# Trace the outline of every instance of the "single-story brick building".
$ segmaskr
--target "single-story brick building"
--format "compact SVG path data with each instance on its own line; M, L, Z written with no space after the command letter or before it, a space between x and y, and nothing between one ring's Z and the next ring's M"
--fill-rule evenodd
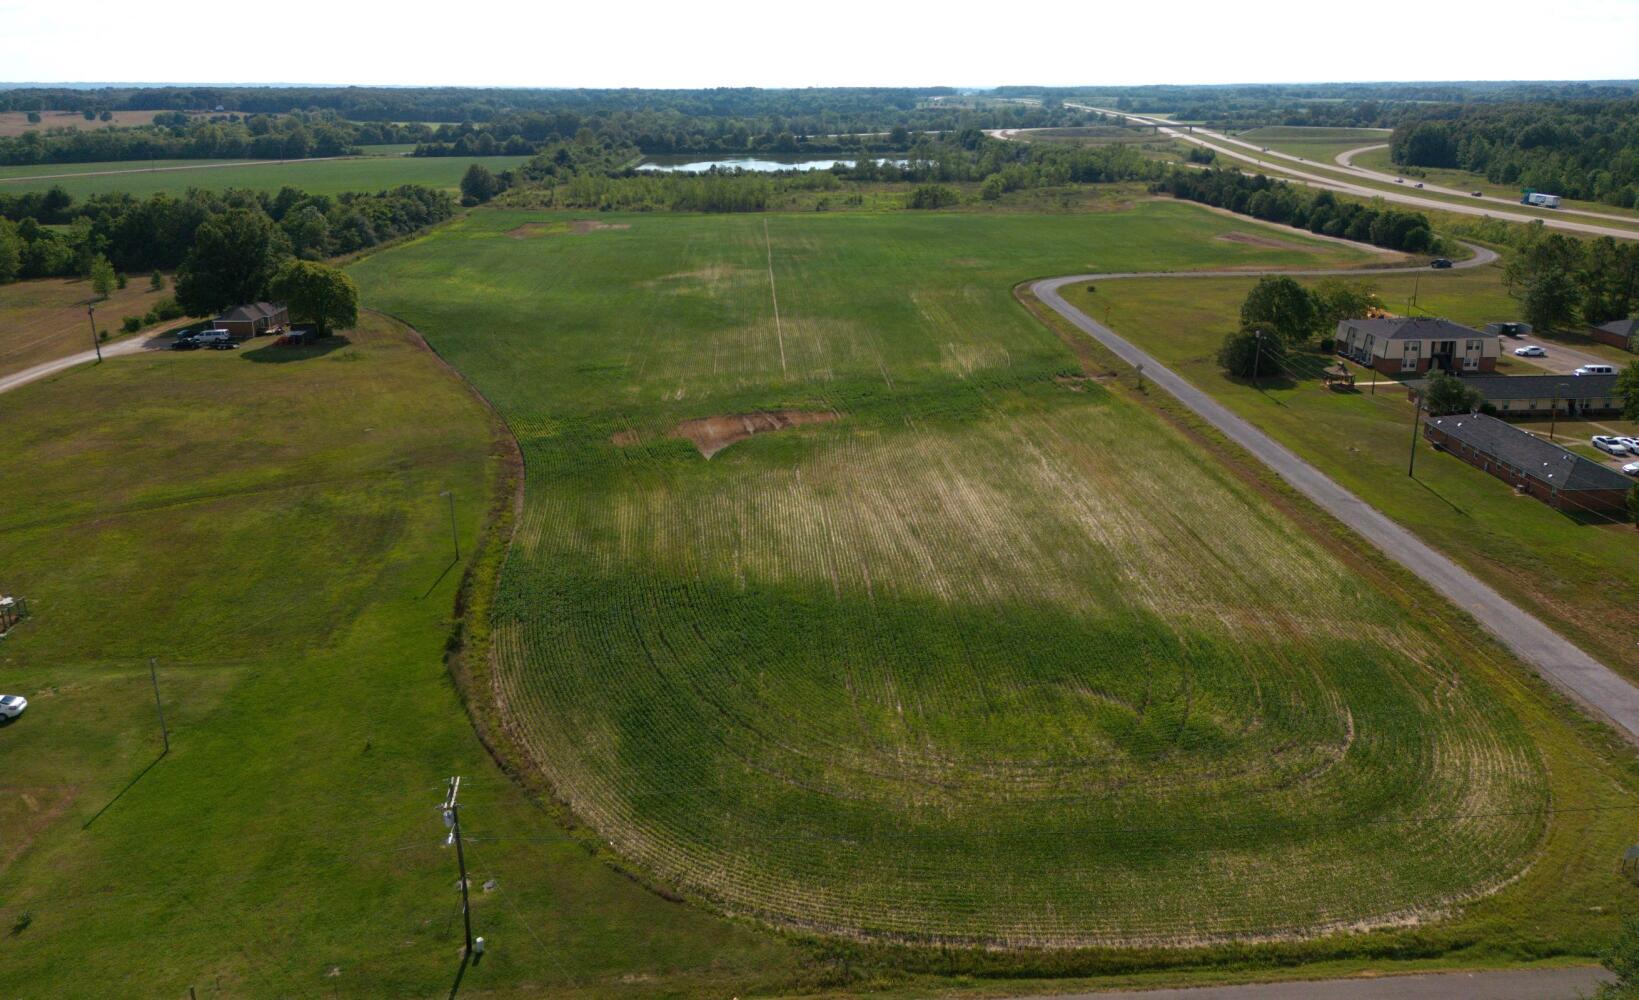
M285 304L259 302L237 306L219 315L214 322L216 328L227 330L236 336L250 337L289 327L289 315Z
M1595 340L1633 352L1639 353L1639 319L1629 318L1604 324L1593 329L1590 333Z
M1335 334L1336 352L1350 360L1384 374L1425 373L1431 370L1442 370L1456 373L1494 371L1500 354L1500 341L1496 333L1476 330L1443 319L1418 317L1387 317L1372 319L1348 319L1339 322Z
M1500 420L1481 414L1465 414L1430 418L1424 425L1424 435L1435 447L1448 452L1554 507L1571 514L1594 514L1625 517L1627 492L1635 484L1622 474Z
M1462 377L1462 384L1479 392L1483 400L1494 407L1500 417L1532 417L1547 416L1554 411L1566 416L1605 416L1620 413L1624 404L1617 391L1617 375L1587 375L1581 376L1540 374L1536 375L1499 375ZM1418 399L1427 388L1428 379L1417 379L1405 383L1409 399Z

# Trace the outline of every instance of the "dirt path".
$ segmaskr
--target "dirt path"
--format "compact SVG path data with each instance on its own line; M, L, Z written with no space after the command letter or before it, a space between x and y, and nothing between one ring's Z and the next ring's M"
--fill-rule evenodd
M98 361L98 353L94 350L87 350L39 364L0 378L0 393L4 393L38 380L79 365ZM132 354L144 350L166 349L171 339L163 337L134 335L105 345L100 349L102 359Z
M1190 272L1083 274L1037 280L1030 287L1039 300L1132 366L1141 366L1148 378L1278 474L1283 479L1472 616L1523 661L1595 716L1607 720L1630 740L1639 743L1639 689L1407 530L1350 492L1303 459L1142 350L1064 300L1060 290L1067 285L1142 277L1187 280L1193 277L1254 276L1259 272ZM1385 274L1421 268L1351 270L1262 271L1301 276ZM1492 263L1497 254L1474 245L1475 257L1455 264L1460 269Z

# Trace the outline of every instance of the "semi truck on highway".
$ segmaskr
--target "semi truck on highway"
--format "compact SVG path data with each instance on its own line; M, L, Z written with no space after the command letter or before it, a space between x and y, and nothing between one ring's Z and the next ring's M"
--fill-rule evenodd
M1523 193L1521 204L1550 208L1560 208L1561 196L1537 192L1527 188Z

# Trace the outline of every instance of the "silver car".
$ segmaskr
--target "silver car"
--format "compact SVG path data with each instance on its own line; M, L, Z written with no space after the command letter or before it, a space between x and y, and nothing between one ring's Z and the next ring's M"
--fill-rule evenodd
M27 707L28 703L24 696L0 695L0 719L13 719L20 715Z

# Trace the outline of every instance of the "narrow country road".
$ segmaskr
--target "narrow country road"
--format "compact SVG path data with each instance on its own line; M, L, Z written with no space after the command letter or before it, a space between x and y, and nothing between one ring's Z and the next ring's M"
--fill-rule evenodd
M1314 174L1290 165L1259 158L1268 157L1304 162L1288 154L1263 154L1260 148L1204 130L1187 131L1164 120L1110 109L1066 104L1066 107L1119 117L1144 125L1156 127L1159 133L1212 150L1221 155L1250 163L1282 175L1279 179L1295 180L1309 186L1369 198L1377 198L1426 209L1526 223L1541 221L1549 228L1633 240L1639 239L1639 223L1632 224L1636 228L1622 228L1578 222L1565 218L1543 217L1495 209L1481 205L1442 201L1405 192L1364 186L1339 177ZM1232 148L1235 144L1247 148L1250 152Z
M1209 987L1089 993L1030 998L1034 1000L1483 1000L1572 1000L1589 995L1601 983L1611 981L1611 975L1598 967L1556 968L1424 974Z
M1471 615L1520 658L1591 713L1610 722L1629 739L1639 743L1639 690L1460 566L1332 480L1309 463L1155 359L1067 302L1060 292L1066 285L1144 277L1186 280L1193 277L1254 276L1271 273L1305 276L1378 275L1422 268L1391 268L1350 271L1316 270L1245 272L1224 271L1084 274L1041 279L1031 284L1031 290L1042 302L1132 366L1141 365L1147 377L1277 473L1284 480ZM1474 267L1494 262L1496 254L1475 246L1476 256L1455 266Z
M38 380L79 365L97 361L96 350L87 350L36 365L8 375L0 376L0 393L4 393ZM136 353L146 349L155 350L167 347L170 340L159 336L145 335L136 335L104 345L100 351L103 359Z

